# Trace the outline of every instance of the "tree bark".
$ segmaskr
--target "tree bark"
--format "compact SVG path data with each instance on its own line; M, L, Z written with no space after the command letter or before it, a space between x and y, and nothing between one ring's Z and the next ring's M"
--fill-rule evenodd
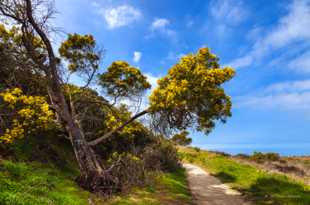
M46 74L48 81L48 89L52 104L65 127L67 132L68 132L73 149L80 169L81 175L78 180L81 186L91 191L100 191L99 189L106 180L104 176L104 170L102 165L98 159L94 151L88 144L85 138L84 134L82 130L74 119L74 117L70 111L69 106L65 99L61 86L61 82L57 67L57 60L54 53L51 43L48 37L44 31L38 25L33 17L33 9L31 4L31 0L25 0L26 4L26 12L28 20L31 25L43 41L47 51L49 60L48 70Z

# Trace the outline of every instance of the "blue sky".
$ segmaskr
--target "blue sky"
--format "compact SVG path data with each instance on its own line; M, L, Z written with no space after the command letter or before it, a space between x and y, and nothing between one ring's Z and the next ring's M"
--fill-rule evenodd
M261 151L275 151L285 155L295 155L310 154L310 23L310 0L283 0L273 1L261 0L257 1L243 0L193 0L189 1L169 0L159 0L155 1L147 0L56 0L56 6L58 13L55 19L55 24L67 33L74 32L84 34L93 34L96 38L99 45L105 48L106 52L102 65L102 71L114 60L125 60L141 69L154 85L157 78L165 75L167 71L182 55L197 51L199 47L208 46L221 60L221 64L232 66L238 71L236 77L225 85L228 94L232 96L233 104L232 116L226 124L219 124L209 136L198 133L193 133L193 145L200 147L226 151L231 153Z

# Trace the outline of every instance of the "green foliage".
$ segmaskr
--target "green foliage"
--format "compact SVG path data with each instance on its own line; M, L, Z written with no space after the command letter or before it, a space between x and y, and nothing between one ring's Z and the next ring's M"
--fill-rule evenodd
M115 133L111 137L107 139L102 143L98 145L100 149L96 150L98 151L104 160L110 157L111 153L116 152L122 153L125 152L139 154L146 148L150 146L155 143L156 144L158 140L156 136L154 136L152 132L148 129L141 123L137 121L134 121L126 126L125 128ZM114 129L119 126L123 123L130 119L132 113L128 111L127 106L121 106L118 108L114 108L107 111L103 123L105 128L100 132L103 134L108 131Z
M1 144L0 149L1 154L5 159L9 159L14 161L25 162L36 162L48 164L62 170L65 170L69 172L74 173L78 175L79 172L77 162L76 164L75 158L70 142L66 139L59 135L63 134L60 129L55 129L51 130L46 130L30 137L16 140L11 144Z
M183 132L174 135L171 139L173 142L179 145L186 146L190 144L191 144L192 140L189 136L188 138L189 132L185 131L181 131Z
M180 61L170 69L167 75L158 81L158 86L152 93L149 99L150 101L150 109L153 113L158 124L165 128L172 129L185 129L191 126L196 126L196 129L201 131L210 132L215 125L215 121L218 120L225 122L226 118L231 116L231 102L230 97L225 94L224 90L221 86L235 75L234 69L227 67L221 69L218 63L219 59L206 48L202 48L195 54L190 54L183 57Z
M80 74L87 74L90 78L93 73L99 69L100 51L96 51L96 44L95 40L92 35L69 34L67 40L62 43L59 49L60 56L69 62L68 68L71 73L76 72Z
M82 126L83 130L86 134L86 139L89 141L102 135L107 131L106 118L111 109L115 109L101 96L95 91L89 88L85 88L83 89L77 86L71 84L67 84L63 86L65 97L68 103L69 104L74 105L70 108L74 110L75 116L81 126Z
M22 40L21 30L17 27L13 27L7 30L4 25L0 24L0 92L8 88L16 87L20 87L26 94L35 95L46 95L46 81L44 81L43 73L39 71L37 66L26 54L25 56L26 51L21 42ZM38 61L45 61L46 55L42 50L42 43L39 39L29 36L30 40L32 37L33 46L34 48L33 55L38 57Z
M73 182L71 174L60 171L51 166L44 165L37 163L20 163L9 161L0 161L0 204L3 205L66 205L84 205L88 203L87 200L89 193L83 191Z
M233 187L253 198L253 199L257 204L266 205L276 205L280 204L287 205L308 205L310 202L310 187L285 176L284 175L267 173L252 166L239 163L228 157L214 153L203 151L197 152L192 149L183 149L185 148L179 150L180 156L186 161L197 164L206 169L214 175L220 178L223 182L228 183Z
M173 171L177 170L180 166L179 162L179 158L177 154L177 151L174 145L169 141L165 139L161 139L156 142L145 147L142 158L145 160L147 168L150 170L164 170Z
M128 97L141 95L145 90L150 88L151 86L147 80L147 78L141 73L139 69L131 66L127 62L121 61L116 61L111 64L108 68L106 72L100 75L99 76L99 85L105 90L107 94L115 98L122 97Z

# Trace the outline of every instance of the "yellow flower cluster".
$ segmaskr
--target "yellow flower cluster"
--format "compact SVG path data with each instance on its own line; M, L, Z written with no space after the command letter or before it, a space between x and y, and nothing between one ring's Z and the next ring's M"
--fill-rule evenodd
M4 103L4 109L12 115L9 116L12 116L9 120L10 127L6 129L2 134L0 130L0 141L7 143L12 143L16 139L24 137L25 133L29 134L34 131L38 129L47 129L50 124L54 118L54 114L49 108L49 106L44 97L38 96L31 96L23 95L22 89L17 88L12 89L0 93L0 97Z
M204 130L208 132L215 125L214 121L218 120L225 121L226 117L230 116L231 104L230 98L225 93L222 87L222 84L230 80L235 74L233 68L227 67L221 68L218 62L219 60L217 56L211 53L208 48L202 48L197 53L187 55L181 58L179 62L170 68L167 75L159 80L158 81L158 86L151 94L149 98L150 106L150 110L153 112L160 112L166 119L170 127L184 129L184 127L190 126L195 124L199 130Z
M120 107L117 113L111 113L107 114L106 118L104 121L105 124L109 130L113 130L117 128L127 121L131 118L131 113L124 107ZM141 133L145 132L145 130L142 124L140 123L133 122L123 128L119 133L122 136L130 138L134 137L137 133Z
M106 72L99 76L99 84L107 90L107 94L118 97L127 97L140 94L147 89L151 87L150 83L147 80L146 76L144 76L138 68L130 66L127 62L123 61L114 61L108 68Z
M233 69L228 67L224 68L220 68L218 62L217 64L218 58L210 52L208 48L202 48L195 54L190 54L184 57L175 65L169 70L168 75L158 81L159 85L152 93L149 98L150 102L150 106L153 111L172 109L179 106L185 106L188 104L198 103L204 100L203 99L195 101L195 98L206 96L210 92L216 93L217 89L209 89L212 88L219 88L225 82L229 80L234 76L235 72ZM190 107L195 107L195 105L191 105Z

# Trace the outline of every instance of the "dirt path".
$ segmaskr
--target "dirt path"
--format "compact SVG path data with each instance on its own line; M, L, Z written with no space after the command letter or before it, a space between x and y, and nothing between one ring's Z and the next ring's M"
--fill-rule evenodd
M208 173L199 167L191 164L184 164L183 166L187 171L189 183L190 188L194 198L196 204L199 205L251 205L251 202L246 202L238 191L233 190L228 186L224 184L218 179L212 176Z

